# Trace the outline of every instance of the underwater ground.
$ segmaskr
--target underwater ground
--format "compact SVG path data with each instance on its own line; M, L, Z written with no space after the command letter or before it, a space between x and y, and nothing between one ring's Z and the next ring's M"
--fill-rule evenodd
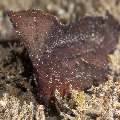
M108 76L109 80L105 83L100 85L97 87L93 87L87 92L82 91L78 93L75 91L72 92L72 99L68 101L64 99L63 101L58 95L58 101L63 107L63 109L55 109L53 105L51 108L43 105L37 98L36 91L36 88L37 85L34 73L32 70L30 60L29 62L28 56L24 47L14 35L12 31L12 26L7 15L6 16L6 11L11 10L19 11L25 9L25 10L34 8L39 9L50 12L58 17L62 23L68 24L73 21L78 20L82 17L87 15L92 16L105 16L107 10L111 14L120 22L120 0L18 0L0 0L0 120L60 120L120 120L120 38L118 44L114 53L108 56L109 62L110 73ZM77 102L77 107L74 108L74 102Z

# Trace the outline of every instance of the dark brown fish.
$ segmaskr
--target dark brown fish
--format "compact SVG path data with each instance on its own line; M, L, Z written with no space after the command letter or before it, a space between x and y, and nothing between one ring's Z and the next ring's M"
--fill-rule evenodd
M44 97L45 96L49 99L54 93L57 89L61 94L63 96L69 92L70 87L77 90L84 90L89 88L93 85L98 85L106 81L109 70L108 71L108 66L107 55L113 52L115 48L118 41L118 36L120 32L120 26L118 22L110 15L106 15L106 18L100 17L84 17L80 19L80 21L75 22L68 25L63 25L58 21L56 17L45 12L38 10L30 10L26 11L22 11L18 12L9 11L8 14L12 22L14 27L28 51L31 60L35 69L39 88L38 87L38 92L40 96Z

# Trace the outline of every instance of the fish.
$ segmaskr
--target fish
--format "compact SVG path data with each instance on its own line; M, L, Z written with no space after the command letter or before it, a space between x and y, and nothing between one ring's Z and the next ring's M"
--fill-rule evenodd
M80 91L89 89L93 86L97 86L104 83L108 80L109 69L108 60L108 55L113 53L118 43L118 39L120 32L120 27L119 23L111 14L107 13L105 17L101 16L85 16L81 18L77 21L72 22L66 25L61 23L57 17L47 12L39 10L25 10L17 12L13 11L8 11L7 13L10 19L17 34L27 50L31 61L35 70L36 77L38 86L37 90L39 98L45 98L49 101L53 95L54 96L56 89L59 93L63 97L69 93L71 89L74 89Z

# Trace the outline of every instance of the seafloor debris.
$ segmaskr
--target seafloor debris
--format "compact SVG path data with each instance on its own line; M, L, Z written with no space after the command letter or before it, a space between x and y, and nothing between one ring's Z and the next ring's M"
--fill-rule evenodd
M38 10L29 10L27 11L23 11L17 12L9 11L8 13L15 29L19 36L22 42L23 42L27 49L32 62L35 69L38 83L38 90L39 96L49 98L54 95L55 90L58 90L63 97L71 88L77 90L84 90L89 88L93 85L97 86L101 83L106 82L108 73L109 72L108 67L107 55L113 52L115 48L118 41L118 36L120 32L120 25L112 16L108 14L105 18L101 17L84 17L80 19L80 21L66 25L60 24L58 20L53 16L45 12Z

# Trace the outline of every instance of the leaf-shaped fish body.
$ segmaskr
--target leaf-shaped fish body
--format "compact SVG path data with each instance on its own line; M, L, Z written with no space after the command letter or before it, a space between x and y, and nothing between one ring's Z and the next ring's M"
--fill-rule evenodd
M60 92L62 96L69 92L70 86L74 89L80 90L84 90L89 88L93 85L97 85L107 80L108 66L107 55L111 53L115 48L118 41L119 29L119 24L111 15L107 15L105 18L101 17L84 17L80 19L80 21L75 22L68 25L63 25L58 21L56 17L45 12L38 10L30 10L26 11L22 11L18 12L9 11L8 13L15 29L20 36L22 41L27 49L31 60L35 69L38 83L38 92L40 96L45 96L49 99L54 93L56 89Z

